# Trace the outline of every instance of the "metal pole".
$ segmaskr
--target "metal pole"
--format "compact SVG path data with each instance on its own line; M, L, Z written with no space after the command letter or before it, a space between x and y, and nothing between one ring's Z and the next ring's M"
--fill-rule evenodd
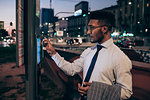
M26 76L26 100L38 100L37 95L37 66L36 59L37 61L36 52L36 42L35 27L36 5L36 0L24 0L24 27L25 33L24 31L25 37L25 56L26 54L25 58L25 62Z

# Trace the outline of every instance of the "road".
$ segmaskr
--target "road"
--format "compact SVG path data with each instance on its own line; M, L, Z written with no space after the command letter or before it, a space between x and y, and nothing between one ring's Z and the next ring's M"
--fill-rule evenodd
M54 47L65 49L69 49L70 50L82 52L84 50L88 47L94 46L97 44L95 43L91 43L89 42L83 43L79 45L68 45L64 42L60 43L53 42L52 45L53 43ZM144 62L149 63L150 63L150 46L136 46L130 49L133 49L143 57Z
M58 47L88 47L95 46L97 44L95 43L91 43L89 42L83 43L80 45L68 45L64 42L60 43L56 42L52 42L52 44ZM149 51L150 50L150 46L135 46L134 49L137 50L142 50Z

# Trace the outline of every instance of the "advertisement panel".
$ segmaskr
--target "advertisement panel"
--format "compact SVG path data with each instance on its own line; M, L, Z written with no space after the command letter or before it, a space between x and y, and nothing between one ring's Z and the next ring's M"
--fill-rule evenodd
M63 31L57 31L56 35L57 33L57 36L63 36Z
M40 54L41 50L40 49L42 48L40 47L41 45L40 46L41 42L40 38L37 38L37 64L41 63L40 62Z

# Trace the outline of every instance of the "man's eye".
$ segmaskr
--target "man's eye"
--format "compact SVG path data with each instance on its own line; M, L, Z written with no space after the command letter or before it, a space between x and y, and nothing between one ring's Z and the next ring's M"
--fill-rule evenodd
M94 27L91 27L91 29L94 29Z

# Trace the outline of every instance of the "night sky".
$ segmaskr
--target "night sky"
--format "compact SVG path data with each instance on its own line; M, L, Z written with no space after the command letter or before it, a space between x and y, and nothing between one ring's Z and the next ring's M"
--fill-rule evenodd
M16 9L16 0L0 0L0 21L5 21L5 29L9 28L9 23L12 22L14 23L13 26L15 29ZM52 7L54 10L55 14L59 12L74 12L74 6L81 1L83 0L52 0ZM113 5L116 5L117 4L116 0L85 0L89 2L89 6L91 10L91 11L96 10L103 9L101 8L109 7ZM50 0L40 0L40 7L43 8L49 8L50 6ZM58 15L60 19L60 17L65 17L70 15L68 14L60 14Z

